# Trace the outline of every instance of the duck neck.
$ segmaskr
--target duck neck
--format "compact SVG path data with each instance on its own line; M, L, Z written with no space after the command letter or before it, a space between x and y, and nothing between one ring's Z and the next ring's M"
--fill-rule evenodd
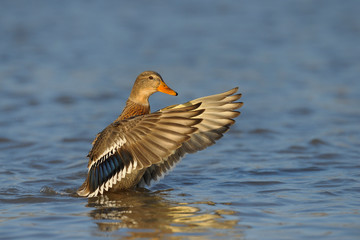
M128 99L124 108L121 114L115 121L123 120L131 117L140 115L149 114L150 112L150 107L148 101L147 104L140 104Z

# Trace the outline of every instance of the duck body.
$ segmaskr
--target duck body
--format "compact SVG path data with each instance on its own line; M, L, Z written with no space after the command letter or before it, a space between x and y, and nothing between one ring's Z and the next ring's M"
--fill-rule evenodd
M242 95L237 93L238 87L226 92L193 100L183 104L173 105L150 114L149 96L158 91L177 96L176 92L169 88L158 73L151 71L147 71L140 74L137 78L121 115L112 123L96 136L93 142L93 146L88 155L89 159L87 178L77 192L81 196L94 197L107 191L116 192L137 187L143 187L162 177L187 153L194 153L214 144L216 140L220 139L234 122L233 118L237 117L240 113L236 110L242 106L243 102L236 102Z

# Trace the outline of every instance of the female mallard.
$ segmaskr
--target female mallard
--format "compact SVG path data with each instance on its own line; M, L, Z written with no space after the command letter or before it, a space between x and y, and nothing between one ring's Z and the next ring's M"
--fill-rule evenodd
M241 107L244 103L235 101L241 98L241 94L236 94L238 87L226 92L193 100L183 104L169 106L151 114L148 97L157 91L176 96L176 92L168 87L158 73L151 71L145 71L137 77L123 112L117 119L96 136L91 150L88 155L89 159L87 178L77 192L81 196L93 197L108 191L116 192L121 190L149 185L151 181L159 179L178 162L187 153L193 153L206 148L222 137L229 128L236 121L232 120L241 113L233 110Z

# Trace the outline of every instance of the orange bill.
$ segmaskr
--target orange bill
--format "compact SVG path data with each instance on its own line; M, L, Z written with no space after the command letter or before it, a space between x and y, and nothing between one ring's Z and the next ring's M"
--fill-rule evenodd
M171 95L176 96L179 94L173 90L166 85L165 82L161 81L160 84L157 89L160 93L161 92Z

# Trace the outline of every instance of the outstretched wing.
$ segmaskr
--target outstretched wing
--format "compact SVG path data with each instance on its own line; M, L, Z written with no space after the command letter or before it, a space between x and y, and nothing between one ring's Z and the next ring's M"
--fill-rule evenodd
M78 194L82 196L95 196L99 193L101 194L106 191L114 185L122 181L126 182L124 177L135 173L143 171L152 165L159 164L166 159L187 140L189 140L191 134L197 130L194 126L202 121L196 117L204 111L199 109L200 103L194 105L178 108L170 109L146 115L143 115L128 119L112 123L100 133L97 136L93 143L93 147L89 153L88 174L87 178L83 185L78 189ZM136 183L123 183L130 185L136 185Z
M235 110L243 106L243 102L235 102L241 98L241 94L236 94L239 88L235 88L226 92L196 99L183 104L175 105L162 109L158 112L165 112L171 110L194 106L200 103L202 105L198 108L204 111L195 117L203 120L195 126L197 130L189 134L189 139L183 142L180 147L175 150L166 158L162 162L154 164L147 168L143 176L138 185L139 187L143 187L145 184L150 185L151 181L156 180L164 176L165 173L175 166L186 153L193 153L204 149L209 146L214 144L216 140L220 139L223 135L235 121L232 119L236 117L241 113Z

